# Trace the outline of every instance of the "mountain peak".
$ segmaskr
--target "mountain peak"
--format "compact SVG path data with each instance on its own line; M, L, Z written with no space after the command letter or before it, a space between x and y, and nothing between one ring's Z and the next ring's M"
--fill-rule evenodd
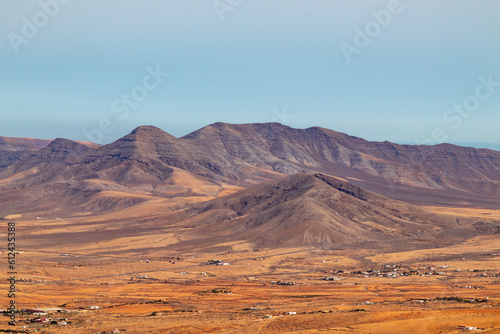
M50 144L46 147L41 150L50 150L53 152L59 151L83 153L92 149L90 146L71 140L63 138L57 138L50 142Z
M361 200L366 200L369 196L367 191L348 182L343 181L337 178L321 173L315 173L314 177L324 182L335 189L339 191L354 197Z
M119 141L140 142L155 143L159 141L169 140L176 139L176 138L163 130L157 127L149 125L144 125L136 128L131 132L127 135L118 140Z
M267 136L271 134L281 133L291 131L301 131L277 122L257 123L246 123L236 124L220 122L215 122L217 123L210 124L183 137L185 139L190 139L205 138L208 136L218 133L218 134L225 133L233 133L239 135L237 136L244 135L254 137L259 134Z
M278 243L282 245L311 245L323 247L365 241L394 239L396 236L385 231L403 226L405 235L413 235L421 231L433 229L433 224L418 223L429 220L419 208L372 193L342 180L323 173L308 174L300 173L278 180L262 183L227 196L193 206L185 213L190 219L190 223L200 230L206 227L207 221L211 222L214 216L206 213L219 213L218 220L213 226L214 230L224 230L229 240L248 240L261 245L270 245ZM367 227L364 222L369 222L378 228Z
M163 135L167 135L173 137L174 137L163 130L155 126L149 125L143 125L135 128L130 134L139 135L159 135L157 134Z

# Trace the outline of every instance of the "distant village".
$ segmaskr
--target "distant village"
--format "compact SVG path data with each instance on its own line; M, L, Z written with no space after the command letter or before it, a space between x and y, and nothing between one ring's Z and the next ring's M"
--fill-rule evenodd
M362 284L359 279L377 278L394 279L412 276L429 277L499 277L500 273L492 270L467 269L463 270L454 268L448 265L428 265L415 268L399 264L387 264L372 269L353 268L335 269L319 271L315 270L318 277L314 279L337 284L352 285ZM63 308L41 309L36 308L28 309L21 309L15 312L22 317L18 322L22 328L29 328L31 324L40 324L44 327L57 326L67 326L73 324L66 315L76 312L88 312L97 311L102 308L96 304L88 306L81 306L77 309L69 310ZM454 296L450 297L437 296L432 299L419 299L409 300L413 303L424 303L430 301L469 303L488 303L488 297L482 298L463 298ZM267 281L263 285L290 286L307 284L302 280L298 282L282 277L279 279ZM199 264L203 266L230 266L230 263L219 259L211 259ZM132 283L138 283L150 280L161 281L143 274L131 277ZM207 293L213 294L218 293L232 295L231 291L224 289L213 288L215 289L200 292L200 294ZM47 281L19 278L16 282L34 283ZM475 289L483 289L479 286L463 285L459 286L456 285L452 288ZM460 326L460 329L468 331L477 330L474 326ZM246 281L259 281L259 276L247 276ZM182 259L172 257L168 262L174 264ZM296 315L296 311L287 311L282 315ZM108 333L119 333L125 330L116 329ZM358 305L372 305L371 300ZM5 316L9 315L7 310L0 310ZM366 311L358 308L348 312ZM252 307L247 310L254 311L259 309ZM261 257L252 260L263 260ZM208 275L205 271L200 275ZM179 274L187 275L186 271ZM340 260L333 260L337 264ZM149 259L144 261L149 264Z
M463 271L461 269L449 270L452 268L447 265L420 267L416 269L399 265L386 265L379 269L359 270L332 270L324 273L333 273L338 276L332 276L324 277L323 280L328 281L338 281L345 278L350 277L366 278L373 277L396 278L400 277L415 276L429 277L434 276L450 276L454 273L459 273ZM468 276L495 277L499 277L500 273L486 270L468 269L462 272L470 275Z

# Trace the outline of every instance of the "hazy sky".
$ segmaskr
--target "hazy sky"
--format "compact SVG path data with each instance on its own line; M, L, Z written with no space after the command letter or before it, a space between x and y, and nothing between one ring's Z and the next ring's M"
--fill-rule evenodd
M0 6L0 136L51 138L59 137L108 143L126 134L138 125L153 124L176 136L181 136L213 122L248 123L277 121L298 128L320 126L372 140L406 143L490 143L500 149L500 0L401 1L305 0L135 0L3 0Z

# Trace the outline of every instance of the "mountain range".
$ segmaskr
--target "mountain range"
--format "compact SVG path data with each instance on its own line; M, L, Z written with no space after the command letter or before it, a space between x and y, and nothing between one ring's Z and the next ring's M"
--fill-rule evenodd
M183 240L197 240L198 244L213 245L214 241L245 240L260 245L335 245L415 238L424 235L432 239L444 231L454 234L498 233L497 223L471 221L429 212L424 206L472 207L498 209L500 201L500 152L445 144L433 146L417 145L399 145L388 142L373 142L319 127L296 129L277 123L253 124L214 123L180 138L175 137L154 126L140 126L127 135L107 145L102 146L59 138L52 141L0 138L0 217L22 213L25 218L44 217L86 217L116 213L140 207L156 229L184 230ZM212 232L203 237L207 228Z

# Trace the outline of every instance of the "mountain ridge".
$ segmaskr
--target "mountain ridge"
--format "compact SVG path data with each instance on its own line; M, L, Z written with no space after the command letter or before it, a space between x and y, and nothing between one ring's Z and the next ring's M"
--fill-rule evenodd
M55 139L40 150L0 151L0 193L7 191L38 187L41 193L50 193L51 189L66 189L63 193L78 191L90 194L86 201L91 201L96 192L116 191L149 197L212 196L233 187L245 187L299 173L324 173L345 180L354 185L394 199L421 205L449 205L487 207L497 207L500 200L500 152L444 144L433 146L400 145L387 142L371 142L363 139L320 127L296 129L277 123L230 124L220 122L208 125L185 136L178 138L154 126L141 126L110 144L94 147L65 139Z
M486 232L476 228L471 219L446 216L432 213L426 209L390 199L355 186L347 182L322 173L314 174L297 174L273 181L269 181L208 202L191 205L181 211L158 218L154 221L159 227L166 226L166 231L177 230L185 230L184 235L186 242L180 242L175 248L188 249L194 245L208 249L236 241L251 244L257 248L279 246L302 247L337 248L355 244L370 244L374 247L400 247L403 240L408 248L418 248L427 243L438 241L443 233L449 234L447 240L441 243L452 243L458 241L456 235L465 235L469 237L486 233L499 233L500 222L491 223L492 230Z

